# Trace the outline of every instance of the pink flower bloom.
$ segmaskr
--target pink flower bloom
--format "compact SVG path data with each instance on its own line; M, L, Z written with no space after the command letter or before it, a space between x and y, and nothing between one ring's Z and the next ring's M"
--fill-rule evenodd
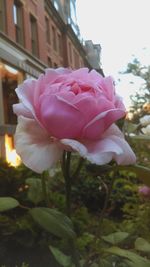
M150 187L149 187L145 185L140 187L139 187L138 191L140 195L147 198L147 197L150 198Z
M69 69L60 68L56 69L47 69L45 75L43 74L36 80L28 79L15 90L21 103L13 105L14 112L18 115L18 125L16 131L16 148L24 163L26 165L35 171L40 173L54 165L61 157L63 150L76 151L83 157L94 163L101 165L109 162L113 159L119 164L131 164L135 163L135 156L119 129L114 123L119 119L125 116L125 108L120 98L116 94L113 79L109 77L104 78L94 70L90 71L86 68L82 68L74 71Z

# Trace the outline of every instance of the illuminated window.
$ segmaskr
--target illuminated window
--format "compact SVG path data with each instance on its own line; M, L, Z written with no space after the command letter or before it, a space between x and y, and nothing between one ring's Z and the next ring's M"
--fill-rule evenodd
M16 42L17 42L22 45L24 45L24 37L23 22L23 14L22 5L20 1L16 0L14 1L13 10L13 17L15 26L16 34Z
M3 100L4 116L4 120L5 124L16 124L17 122L17 118L12 109L12 105L18 102L18 99L15 90L19 83L23 80L23 76L22 73L8 65L1 64L1 76L2 84Z
M14 142L13 137L7 134L5 136L5 152L6 160L11 166L16 167L20 165L21 161L20 157L18 156L14 147Z

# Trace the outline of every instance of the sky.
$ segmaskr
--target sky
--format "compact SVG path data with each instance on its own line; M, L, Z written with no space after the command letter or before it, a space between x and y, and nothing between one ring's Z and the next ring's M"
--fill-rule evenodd
M123 98L127 109L130 105L130 100L129 95L135 92L139 87L142 81L138 78L135 78L131 75L122 75L118 73L126 69L127 64L133 60L134 56L140 60L143 64L150 65L150 0L76 0L77 15L77 19L81 34L84 40L91 40L95 43L99 43L102 47L101 58L102 67L106 76L110 75L113 76L116 82L116 87L117 91ZM134 84L129 83L134 79Z

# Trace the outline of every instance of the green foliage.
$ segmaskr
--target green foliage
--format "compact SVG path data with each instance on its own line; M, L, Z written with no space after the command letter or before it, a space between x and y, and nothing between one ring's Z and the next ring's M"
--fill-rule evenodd
M148 186L150 186L150 178L149 180L150 174L150 168L148 168L138 165L135 165L131 166L119 166L115 167L119 170L120 168L120 170L124 169L126 171L135 173L137 177L138 178L145 184Z
M19 266L17 265L14 267L29 267L29 265L25 263L23 263ZM8 267L5 265L1 265L1 267Z
M110 234L106 236L101 236L102 239L107 242L113 245L117 245L123 242L129 235L128 233L124 232L117 232Z
M73 230L73 226L71 221L68 217L54 209L46 208L42 207L44 208L34 208L30 210L30 213L34 220L42 227L47 231L59 237L67 239L74 239L75 237L75 233Z
M73 181L72 199L73 201L72 209L73 211L72 216L73 226L69 218L63 215L65 208L65 201L64 194L65 188L61 173L59 168L53 178L47 177L46 182L47 190L49 198L49 208L42 208L39 206L44 205L41 181L40 176L31 172L23 166L12 171L14 177L5 183L5 177L4 173L8 175L10 166L3 167L3 177L0 171L0 183L9 187L13 180L14 187L11 197L17 199L21 205L16 209L8 210L0 215L0 232L1 236L0 253L1 258L1 251L6 250L8 245L21 247L24 252L27 249L40 251L39 254L44 251L50 246L55 248L52 252L54 258L62 259L59 265L53 262L50 266L67 266L65 262L69 261L70 257L69 250L65 240L67 238L74 238L74 228L77 235L76 242L83 267L101 266L106 267L112 266L112 262L118 267L133 267L136 261L131 253L128 257L124 254L128 251L140 257L139 263L145 264L142 256L149 258L148 250L150 239L149 227L150 223L150 207L149 203L143 203L137 193L139 181L134 169L124 167L117 170L113 169L115 165L113 164L99 167L85 163L80 175L76 176ZM104 212L103 217L101 217L101 212L104 208L105 198L110 191L111 193ZM113 251L109 248L110 245L116 245L119 252ZM148 178L149 172L144 170L144 177ZM140 177L143 173L143 169L140 168ZM142 240L144 250L140 249ZM52 254L47 252L45 258ZM25 258L19 262L27 261ZM42 267L49 265L43 263ZM19 263L14 261L14 266ZM76 162L73 162L73 166L76 166ZM109 253L105 251L103 251L109 249ZM36 267L41 267L38 263Z
M128 264L130 264L127 266L147 267L149 267L150 265L150 261L146 259L145 258L140 256L137 254L135 254L135 253L128 250L122 249L118 247L113 247L103 250L107 253L113 254L126 259L128 260Z
M135 242L135 249L142 252L149 253L150 253L150 243L146 240L142 238L137 238Z
M73 264L70 256L67 256L58 249L52 246L49 246L51 252L55 258L56 260L61 266L66 267L71 267L71 266L73 267Z
M27 198L36 205L42 201L44 200L43 192L42 190L41 179L37 178L30 178L26 179L26 184L29 185L29 188L27 192Z
M133 108L136 109L143 107L143 104L146 102L150 103L150 66L143 66L138 59L135 58L132 62L128 64L127 69L125 73L131 73L135 76L140 77L142 80L143 78L143 84L138 92L133 96L132 97L133 104ZM142 117L144 114L144 110L142 110L141 115Z
M6 211L17 207L18 205L19 207L19 202L15 199L11 197L0 197L0 212Z

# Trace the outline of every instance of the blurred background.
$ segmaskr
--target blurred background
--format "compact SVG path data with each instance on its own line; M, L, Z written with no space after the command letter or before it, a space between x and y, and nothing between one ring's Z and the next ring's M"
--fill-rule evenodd
M149 0L132 1L108 0L31 0L0 0L0 157L6 158L8 162L14 161L14 166L20 163L19 157L15 153L13 136L15 131L16 123L16 116L12 110L12 105L17 102L17 97L15 93L15 89L25 78L36 78L48 67L56 68L61 66L75 68L86 67L97 70L102 75L109 75L113 76L115 80L117 93L121 96L128 111L128 119L139 124L139 119L144 115L150 113L150 69L149 65L150 51L150 43L148 29L150 24L149 9Z

